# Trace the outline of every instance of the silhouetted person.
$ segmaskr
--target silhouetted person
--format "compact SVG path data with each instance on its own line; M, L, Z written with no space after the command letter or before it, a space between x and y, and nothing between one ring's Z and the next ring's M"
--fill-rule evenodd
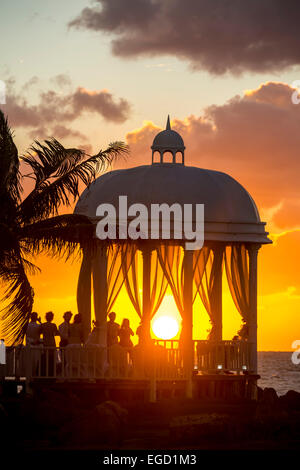
M84 342L83 341L83 330L82 317L80 313L79 313L74 316L74 320L72 324L70 324L70 325L69 334L70 332L69 341L69 345L79 345Z
M120 339L120 343L119 344L124 348L129 351L133 348L133 344L131 340L131 336L135 336L131 328L130 327L129 319L124 318L120 329L118 335Z
M32 312L30 317L30 321L28 324L26 332L26 345L28 349L26 356L28 361L31 368L30 373L35 375L38 373L41 361L41 347L42 345L40 337L41 335L41 320L38 316L37 312Z
M26 345L29 346L36 346L41 344L40 336L42 331L41 327L41 323L40 316L39 318L37 312L32 312L30 317L30 321L28 324L26 332Z
M46 322L41 325L41 329L43 336L43 343L45 347L56 347L56 345L55 336L59 336L59 333L57 327L55 323L53 323L54 315L52 311L50 311L45 314Z
M107 347L109 347L115 344L118 344L118 337L120 326L119 324L115 322L116 317L116 313L112 311L109 315L109 320L107 323Z
M81 374L82 362L81 360L82 356L82 352L81 348L83 341L83 337L84 335L83 330L82 317L80 313L79 313L74 316L73 323L70 324L69 335L69 340L68 344L66 348L66 359L67 373L73 375L71 374L79 375Z
M68 345L70 336L70 322L73 315L71 311L66 311L63 316L64 320L59 326L58 328L60 337L61 338L60 343L60 347L64 347Z
M58 336L59 334L57 327L55 323L53 323L54 315L52 311L50 311L45 314L46 322L41 325L42 332L43 336L43 343L45 348L51 348L44 351L43 358L44 358L43 363L43 373L46 375L55 375L54 365L56 362L56 349L55 351L56 345L55 336Z

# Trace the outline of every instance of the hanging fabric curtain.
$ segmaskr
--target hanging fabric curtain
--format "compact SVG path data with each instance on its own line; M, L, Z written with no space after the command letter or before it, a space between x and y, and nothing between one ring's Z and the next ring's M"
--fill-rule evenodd
M138 271L139 264L138 261L138 251L136 246L132 243L132 259L130 263L126 265L126 261L128 261L127 257L126 257L122 266L124 281L127 292L133 306L137 313L140 318L142 317L142 305L141 298L139 290L139 285L138 278L139 280Z
M102 244L97 247L97 251L92 264L94 302L94 307L95 317L99 324L100 329L99 338L99 344L106 348L106 329L107 315L112 308L123 284L124 280L124 274L126 274L132 261L134 250L131 244L122 243L109 245Z
M194 297L194 301L198 293L205 308L210 320L211 325L211 329L209 335L213 334L215 323L213 315L211 298L212 300L213 282L213 272L212 268L213 264L213 253L210 247L203 246L199 253L195 257L194 261L195 265L194 269L195 273L194 276L196 291Z
M210 284L209 280L210 276L212 261L212 255L211 250L208 246L203 246L201 250L196 251L193 258L194 280L195 287L194 292L193 303L195 300L198 293L208 313L210 313L209 297L208 292L210 289Z
M130 244L123 243L121 244L112 244L108 246L99 246L93 263L93 280L94 302L95 317L101 324L106 322L107 315L112 308L123 284L126 275L134 257L134 247Z
M140 318L142 318L142 291L139 289L142 284L142 275L143 267L142 254L135 246L135 251L126 273L125 271L126 267L125 263L123 266L123 274L127 291L133 306ZM156 250L153 250L151 256L150 298L151 319L154 316L160 306L165 294L167 286L167 281L159 262Z
M249 266L247 250L244 244L239 244L226 247L225 256L225 266L228 283L231 294L236 307L240 314L244 323L248 322L250 315L249 292Z
M159 261L157 250L153 250L151 258L151 281L150 300L151 318L153 318L160 306L164 297L168 284L166 277Z
M184 309L183 292L184 277L183 272L184 249L180 246L171 244L169 245L160 245L157 249L158 257L167 280L172 292L176 305L181 316L183 316ZM194 303L198 292L201 288L201 282L206 266L210 251L206 246L201 249L194 252L193 259L193 270L194 288L193 303ZM207 306L209 308L204 289L202 287L203 293L203 301Z
M127 275L129 269L133 261L135 253L135 248L133 244L127 243L120 244L113 244L108 247L107 254L107 313L110 312L118 296Z
M171 244L167 245L162 244L157 247L157 253L159 262L164 273L166 279L171 289L173 296L175 302L178 310L183 319L184 308L183 295L183 265L184 251L181 246Z
M204 246L194 257L194 277L196 289L194 301L198 292L202 302L207 312L212 326L209 334L209 338L213 337L215 328L216 321L214 317L213 299L213 295L216 277L220 274L220 269L222 269L223 255L223 249L219 247L217 251L210 247Z

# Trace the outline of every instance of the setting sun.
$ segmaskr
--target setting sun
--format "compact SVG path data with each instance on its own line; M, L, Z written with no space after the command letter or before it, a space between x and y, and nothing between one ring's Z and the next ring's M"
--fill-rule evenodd
M155 335L159 338L168 340L174 338L177 334L179 330L179 324L177 320L173 317L169 316L161 316L155 320L152 326L153 331Z

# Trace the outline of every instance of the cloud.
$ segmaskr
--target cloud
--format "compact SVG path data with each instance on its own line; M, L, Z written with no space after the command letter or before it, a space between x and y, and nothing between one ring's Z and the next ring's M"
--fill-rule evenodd
M295 0L286 3L281 0L232 0L228 2L221 0L189 0L185 2L181 0L132 0L128 2L121 0L96 0L97 5L83 9L79 15L69 23L70 27L102 32L112 35L112 50L115 55L122 57L151 56L169 55L188 61L194 69L204 69L214 74L223 74L227 72L238 74L245 71L260 72L280 71L291 66L300 64L300 41L298 20L300 12L300 4Z
M99 113L106 119L115 122L124 122L128 118L130 110L130 105L126 100L122 98L115 102L113 95L106 90L98 91L92 91L79 87L72 96L72 102L75 113L86 111Z
M34 76L28 80L23 86L22 88L22 92L26 92L28 90L32 88L39 83L39 78L36 76Z
M78 131L68 128L62 125L56 125L50 129L50 132L47 128L43 127L36 128L29 132L29 136L34 140L43 140L48 139L54 136L58 139L63 139L69 137L74 137L79 138L83 141L86 141L86 136Z
M182 135L186 148L186 164L219 170L230 174L243 184L253 196L260 208L269 209L276 207L272 214L272 218L279 228L291 228L300 227L300 216L299 212L300 190L299 182L300 166L299 152L300 146L299 124L300 120L300 105L293 105L290 98L294 90L285 83L267 82L253 90L247 90L244 95L234 97L223 105L216 105L208 107L201 116L190 116L185 119L174 119L171 127ZM150 162L151 154L150 148L153 138L160 129L151 122L145 122L141 128L128 133L126 137L132 151L131 164Z
M300 198L293 200L292 198L289 200L283 201L280 207L273 216L272 221L277 227L284 229L288 229L292 227L300 227Z
M26 96L38 82L38 78L34 77L25 84L20 91L16 90L14 79L7 80L7 89L6 104L3 110L8 117L10 123L13 128L21 127L29 129L29 136L37 135L44 136L55 135L63 137L84 137L80 132L70 129L69 126L77 119L83 116L84 113L92 113L109 121L116 123L121 123L127 120L129 116L131 107L127 100L122 98L116 99L108 90L90 90L80 87L74 90L65 91L66 86L69 90L71 84L68 76L64 75L59 75L53 78L53 82L59 89L50 89L38 92L36 103L34 103Z

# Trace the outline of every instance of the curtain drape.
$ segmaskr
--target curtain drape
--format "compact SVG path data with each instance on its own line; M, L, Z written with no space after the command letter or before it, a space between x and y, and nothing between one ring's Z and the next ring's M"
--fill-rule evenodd
M181 246L169 244L171 245L160 245L157 249L158 257L166 278L171 288L176 305L181 316L183 316L184 308L183 292L184 276L183 268L184 250ZM207 277L206 268L210 253L210 249L204 246L202 249L194 252L193 257L193 273L194 285L193 304L195 301L198 292L206 308L210 312L208 295L206 294L205 289L207 283L202 284L202 278L205 272Z
M143 313L142 308L142 292L141 287L143 282L142 279L142 273L143 269L142 264L142 254L135 246L134 251L134 255L128 267L123 266L123 273L125 285L131 302L140 318L142 318ZM167 287L167 280L161 267L156 250L153 250L151 254L150 297L150 301L151 319L153 317L159 308L164 297ZM128 272L125 272L126 268Z
M213 247L204 246L198 253L196 252L194 256L194 280L196 288L195 298L198 292L209 317L211 324L211 329L209 333L209 338L213 337L216 324L216 320L214 316L214 292L216 279L220 274L220 268L222 272L223 254L223 248L221 247L211 248Z
M134 308L140 318L142 317L142 305L140 293L139 275L138 270L139 265L138 260L138 251L136 246L132 245L133 250L132 257L132 261L127 265L122 265L123 274L125 286L129 297ZM126 257L125 261L128 259Z
M171 289L175 303L182 318L183 318L184 309L183 294L183 265L184 251L182 247L174 244L166 245L162 244L157 247L157 256L166 279Z
M158 255L156 250L153 250L151 257L151 283L150 298L151 320L158 310L161 304L165 294L168 284L168 282L166 278L163 270L159 261Z
M244 323L248 322L250 315L249 290L249 264L247 250L244 244L234 245L226 247L225 256L225 265L227 278L230 291L235 305L241 316Z
M112 308L117 298L124 281L126 275L134 257L135 249L130 243L124 243L120 244L114 244L107 246L99 246L93 263L93 280L94 302L95 317L101 324L106 322L107 315Z
M108 247L107 254L107 313L110 312L118 296L123 284L125 280L129 269L134 259L136 248L131 244L123 243L121 244L114 244Z
M107 246L103 245L99 245L92 264L93 286L95 319L99 322L100 333L99 331L99 344L106 348L106 329L107 315L112 308L123 284L124 280L124 276L127 272L133 259L134 249L130 243L124 243L120 244L114 244Z
M194 297L193 301L195 301L197 294L199 294L202 301L209 315L210 315L210 308L209 293L211 289L211 282L210 277L212 261L213 257L211 249L209 247L203 246L201 250L196 251L193 258L194 272L194 280L195 286L194 293Z

